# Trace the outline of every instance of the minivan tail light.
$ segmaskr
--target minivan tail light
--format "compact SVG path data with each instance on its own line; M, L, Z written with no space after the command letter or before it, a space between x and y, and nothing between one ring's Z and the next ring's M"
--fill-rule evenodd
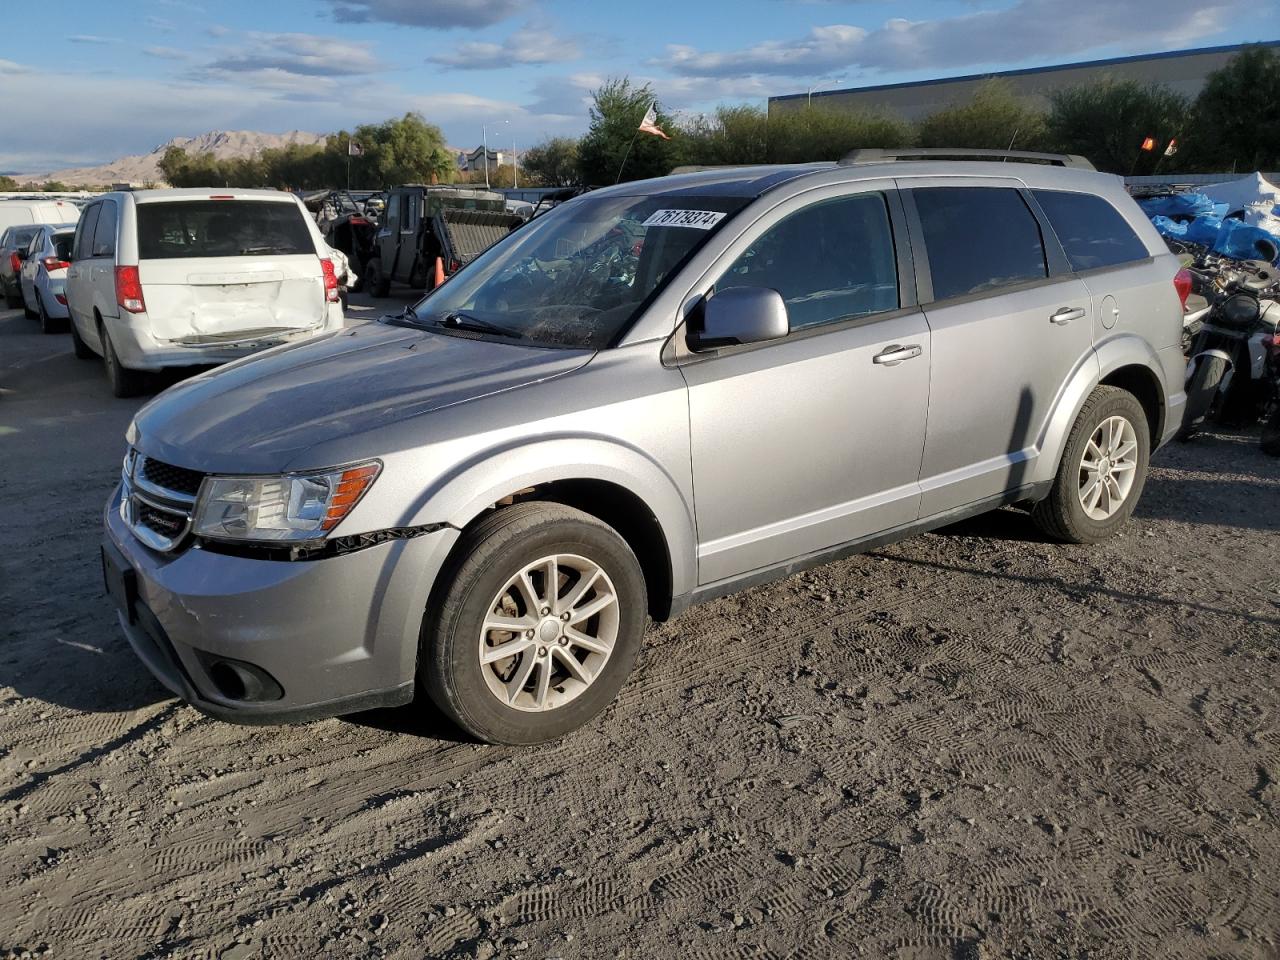
M140 279L138 266L116 266L115 271L115 280L117 303L123 309L131 313L142 313L146 310Z
M1193 282L1193 277L1191 273L1187 268L1183 267L1176 274L1173 282L1183 308L1185 310L1188 298L1192 290Z
M330 258L321 258L321 262L326 300L330 302L340 302L339 286L334 265Z
M47 272L52 272L56 270L65 269L69 267L69 263L55 256L44 257L42 263Z

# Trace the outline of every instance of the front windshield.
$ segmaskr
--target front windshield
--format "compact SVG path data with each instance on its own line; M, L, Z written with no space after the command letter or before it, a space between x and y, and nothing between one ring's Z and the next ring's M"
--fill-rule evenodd
M417 303L403 319L490 332L538 344L601 349L610 345L683 262L747 202L747 197L587 196L569 202L530 222L494 246L458 275Z

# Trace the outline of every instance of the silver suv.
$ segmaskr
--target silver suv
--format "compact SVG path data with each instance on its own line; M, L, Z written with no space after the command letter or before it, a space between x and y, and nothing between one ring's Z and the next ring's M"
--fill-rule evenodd
M130 428L122 478L105 511L104 573L125 630L142 661L174 692L214 717L253 724L302 720L409 702L420 688L472 736L497 743L531 743L557 737L587 721L614 698L633 666L649 618L666 619L696 603L1010 503L1023 503L1048 536L1077 544L1103 540L1125 523L1141 493L1151 450L1175 433L1184 403L1177 262L1116 179L1059 156L1022 163L852 157L839 164L709 170L590 192L526 224L404 313L236 362L173 387L141 409Z

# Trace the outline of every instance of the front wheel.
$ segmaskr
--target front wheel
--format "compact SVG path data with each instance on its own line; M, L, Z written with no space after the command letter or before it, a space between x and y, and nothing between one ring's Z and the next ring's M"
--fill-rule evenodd
M1208 355L1200 360L1187 388L1187 398L1182 425L1177 435L1178 440L1185 442L1195 436L1208 414L1227 370L1227 361L1220 356Z
M390 291L390 278L384 275L379 258L373 258L366 264L365 281L365 287L374 298L384 298L388 296Z
M489 743L530 744L553 740L585 724L613 700L631 671L643 637L647 606L645 581L638 562L626 542L608 526L582 511L551 503L525 503L498 510L464 534L455 554L459 558L443 575L423 624L419 669L420 682L435 703L470 735Z
M1129 518L1141 494L1147 471L1150 446L1149 428L1144 409L1132 394L1115 386L1098 386L1086 401L1070 433L1050 495L1033 508L1032 516L1038 527L1052 538L1071 543L1097 543L1112 536Z

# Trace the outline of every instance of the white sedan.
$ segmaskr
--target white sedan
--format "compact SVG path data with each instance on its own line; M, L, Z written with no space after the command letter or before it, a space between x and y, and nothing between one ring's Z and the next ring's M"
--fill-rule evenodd
M68 329L69 313L65 291L66 276L76 228L75 224L43 225L20 254L22 259L19 277L24 309L27 316L40 319L43 333L58 333Z

